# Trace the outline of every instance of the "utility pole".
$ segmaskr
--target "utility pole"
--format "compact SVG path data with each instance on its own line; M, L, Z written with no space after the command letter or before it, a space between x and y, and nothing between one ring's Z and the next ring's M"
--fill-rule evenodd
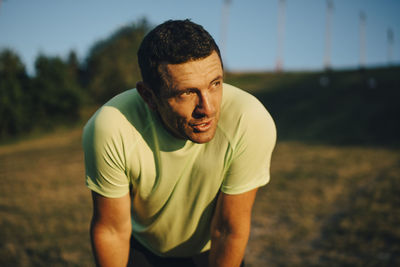
M278 43L277 52L276 67L276 71L279 72L283 70L283 55L284 41L285 21L285 0L279 0L278 21Z
M366 15L362 10L360 13L360 68L365 68L366 60Z
M227 44L227 36L229 20L229 11L232 0L224 0L223 6L222 9L222 14L221 19L222 17L221 26L221 41L220 39L221 45L221 52L223 60L225 67L226 70L227 68L226 64Z
M388 28L387 32L388 50L388 65L390 66L392 65L393 55L394 37L394 33L392 29L390 28Z
M333 8L333 0L327 0L327 9L326 20L325 45L325 49L324 66L325 70L327 70L331 69L331 24Z

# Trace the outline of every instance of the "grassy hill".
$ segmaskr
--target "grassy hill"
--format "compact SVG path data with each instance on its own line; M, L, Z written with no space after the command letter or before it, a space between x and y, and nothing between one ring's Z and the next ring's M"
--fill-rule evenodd
M398 146L400 142L400 125L399 121L400 109L399 101L400 97L400 67L348 71L341 71L318 73L313 72L307 73L298 72L294 73L240 74L227 74L227 81L248 90L257 96L266 106L276 121L280 140L298 140L310 143L324 143L340 145L371 145Z

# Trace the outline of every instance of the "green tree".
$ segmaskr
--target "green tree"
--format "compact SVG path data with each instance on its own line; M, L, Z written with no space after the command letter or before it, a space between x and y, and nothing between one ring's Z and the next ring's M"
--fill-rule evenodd
M29 94L29 78L26 73L25 67L16 53L9 49L6 49L0 52L0 137L1 139L19 134L20 132L25 131L31 127L30 123L31 121L27 115L28 115L30 109Z
M36 76L33 83L34 89L32 95L35 105L35 113L37 121L41 122L46 124L55 120L62 123L66 121L73 121L79 118L79 113L81 106L81 99L80 88L76 73L73 69L70 64L64 62L58 57L47 57L43 55L39 55L35 62Z
M137 51L144 36L150 28L149 24L144 18L137 23L133 23L118 30L108 38L98 42L92 47L86 60L88 84L90 95L96 101L102 103L117 94L125 90L135 87L137 81L140 80L140 71L137 62Z

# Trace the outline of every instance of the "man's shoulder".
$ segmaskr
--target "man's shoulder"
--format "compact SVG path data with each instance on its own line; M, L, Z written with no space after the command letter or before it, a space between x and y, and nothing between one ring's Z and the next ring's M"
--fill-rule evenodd
M221 113L219 125L220 130L223 131L226 137L232 140L238 138L247 131L252 131L255 129L266 131L275 131L275 125L269 113L266 108L256 97L241 89L232 85L224 84L224 98L221 109Z
M235 110L243 112L248 111L253 106L256 108L260 108L260 107L264 108L263 104L254 96L248 92L244 91L244 90L230 84L224 83L224 99L222 108L229 108L233 107L236 108Z
M130 130L139 126L140 128L140 120L145 117L145 106L139 95L135 89L130 89L119 94L114 97L97 110L95 114L89 119L84 128L84 131L108 133L108 134L122 132L120 131Z
M266 108L256 97L249 93L239 88L229 84L224 84L224 96L222 105L221 110L221 118L222 122L232 122L242 120L249 120L269 117L269 114Z

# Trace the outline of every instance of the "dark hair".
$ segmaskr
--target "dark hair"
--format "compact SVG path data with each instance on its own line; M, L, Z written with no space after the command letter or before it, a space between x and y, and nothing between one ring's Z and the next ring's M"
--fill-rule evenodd
M178 64L207 57L214 51L216 51L222 63L220 51L216 43L210 34L200 25L194 23L187 19L185 20L169 20L159 25L147 34L144 38L138 50L138 61L142 76L143 81L150 86L153 91L157 94L160 87L164 86L165 82L163 78L164 73L159 66L164 63L171 64Z

